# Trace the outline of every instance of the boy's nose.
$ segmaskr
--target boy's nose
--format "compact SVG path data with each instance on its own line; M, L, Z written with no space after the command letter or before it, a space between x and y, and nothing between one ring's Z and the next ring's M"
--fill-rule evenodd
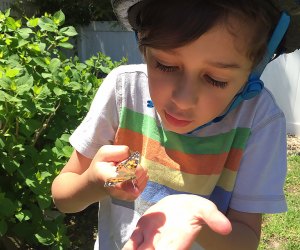
M186 77L182 77L174 84L174 88L172 94L172 101L181 109L188 109L193 107L196 106L198 99L198 95L199 95L198 91L197 84L193 79Z

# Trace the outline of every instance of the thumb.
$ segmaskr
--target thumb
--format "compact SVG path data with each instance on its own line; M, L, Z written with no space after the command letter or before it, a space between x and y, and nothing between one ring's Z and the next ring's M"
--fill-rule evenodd
M122 249L123 250L134 250L138 249L138 248L143 242L143 235L142 231L138 228L136 228L130 238L127 242Z
M203 222L202 224L207 224L211 229L217 233L224 235L228 234L232 231L232 227L230 222L228 218L221 212L218 210L214 203L208 203L206 207L200 211L200 215L199 220Z
M101 147L96 154L93 160L97 162L119 162L129 157L130 153L129 147L124 145L105 145Z

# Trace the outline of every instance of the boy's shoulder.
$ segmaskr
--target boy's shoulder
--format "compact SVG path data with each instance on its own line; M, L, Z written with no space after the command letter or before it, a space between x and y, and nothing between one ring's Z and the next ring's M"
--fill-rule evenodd
M284 121L285 117L283 112L280 107L277 103L275 98L268 88L264 88L260 94L252 99L244 102L241 106L240 112L242 113L241 121L248 123L248 124L252 131L253 131L261 127L265 127L266 125L279 120Z
M256 99L255 97L253 101L255 104L256 108L260 110L262 114L263 113L269 113L274 114L283 113L283 112L277 102L271 91L267 88L264 88L262 91L261 95L259 95Z
M147 75L147 68L146 64L130 64L128 65L121 65L112 70L110 74L113 74L117 76L119 75L129 73L127 74L134 73L145 73L143 74Z

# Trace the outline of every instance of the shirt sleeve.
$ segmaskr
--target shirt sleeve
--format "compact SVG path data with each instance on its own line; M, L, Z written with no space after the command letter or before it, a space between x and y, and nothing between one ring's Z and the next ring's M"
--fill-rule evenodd
M119 117L117 101L116 93L117 95L116 87L117 75L116 70L113 70L105 79L98 90L94 98L88 113L80 125L76 129L70 138L70 142L73 147L80 153L87 157L92 159L97 152L100 147L104 145L112 144L118 125Z
M279 113L270 118L258 127L253 130L246 147L245 151L237 177L230 205L231 208L239 211L253 213L274 213L285 212L287 209L283 188L284 186L287 168L286 141L286 124L283 112Z

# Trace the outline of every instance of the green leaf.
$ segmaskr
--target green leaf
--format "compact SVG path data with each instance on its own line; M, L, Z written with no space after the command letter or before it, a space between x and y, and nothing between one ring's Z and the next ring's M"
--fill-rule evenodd
M43 210L47 208L51 205L52 200L50 195L38 195L37 200L40 208Z
M5 38L5 41L6 45L11 45L12 41L10 38Z
M67 92L57 87L56 86L53 90L54 93L58 96L64 95L68 93Z
M43 88L43 86L38 86L34 85L33 87L33 91L35 95L39 95L41 92Z
M60 68L61 64L60 60L57 58L53 58L50 63L49 67L48 67L50 71L50 72L55 73L57 73L59 68Z
M48 78L52 78L52 74L50 73L42 73L41 76L46 79Z
M4 216L8 217L13 215L15 211L16 208L10 199L6 198L2 198L4 197L0 198L0 219L2 214L2 216Z
M46 229L42 229L39 233L35 234L35 237L38 241L40 243L43 245L48 245L46 246L53 244L54 242L54 236L50 231Z
M60 138L60 140L65 142L69 143L70 134L63 134Z
M59 26L63 24L65 21L65 17L64 13L60 10L61 11L56 11L58 12L54 13L53 17L54 19L54 23Z
M53 113L55 110L55 108L54 108L52 103L42 103L38 105L37 104L37 108L40 110L45 114Z
M4 220L5 219L0 219L0 237L2 237L6 234L7 230L8 229L7 224Z
M42 57L33 57L33 61L39 66L46 69L47 67L48 69L48 66L45 62L44 58Z
M41 29L41 30L46 31L52 32L56 32L57 28L57 24L56 26L55 23L49 18L44 16L40 18L38 24Z
M46 48L46 44L44 43L39 43L38 45L40 49L41 52L43 53L44 52Z
M52 175L50 172L44 171L42 172L41 172L38 179L39 181L43 181L49 177L53 176Z
M58 138L55 142L55 147L58 149L62 149L64 147L64 143L60 140Z
M16 30L17 28L17 22L11 17L7 17L6 19L6 23L7 27L11 30Z
M35 188L36 186L36 184L34 180L28 178L25 180L25 184L26 183L28 187Z
M106 74L110 73L111 69L108 67L102 66L102 65L99 67L102 72Z
M66 49L73 49L74 46L70 43L64 42L60 42L62 43L58 43L58 47L59 46Z
M20 71L20 70L16 68L10 69L12 68L8 68L6 72L6 76L12 78L18 75Z
M64 154L64 157L65 155L68 159L70 157L73 151L73 147L69 146L64 146L62 150Z
M0 100L2 101L6 101L13 104L14 105L18 103L21 103L21 100L18 98L11 95L0 90Z
M51 96L51 92L47 86L48 85L44 85L43 84L42 89L38 95L35 97L39 100L43 100ZM39 107L39 105L43 105L40 103L36 105L38 106L37 107ZM51 78L51 73L50 76Z
M20 133L21 133L27 137L28 137L32 136L37 129L41 128L42 124L42 121L32 119L28 119L27 118L26 123L22 123L20 126Z
M31 34L33 33L32 29L28 28L22 28L17 31L17 32L23 39L27 39L30 35Z
M2 149L6 146L5 145L4 141L0 138L0 149ZM1 102L1 98L0 100ZM1 122L0 121L0 123L1 123Z
M17 87L16 91L18 94L22 94L26 92L30 91L33 85L33 81L34 81L33 77L27 74L17 79L16 82Z
M76 36L78 34L74 27L72 26L67 26L69 27L65 27L61 29L60 30L59 32L67 36Z
M36 52L41 52L41 48L40 48L39 44L28 44L28 49Z
M31 219L32 217L32 213L28 210L23 210L21 211L14 216L21 222L24 221L27 221Z
M77 82L70 82L68 85L68 87L72 89L73 91L80 90L82 87L82 85Z
M0 10L0 21L4 21L6 17L5 16Z
M12 91L16 91L17 90L17 86L14 80L11 84L10 88Z
M0 87L5 90L9 90L11 85L11 79L7 77L1 77L0 80Z
M29 19L27 23L27 26L30 27L34 27L38 26L39 18L31 18L33 19Z
M17 48L20 48L28 44L30 42L28 41L23 39L19 39L21 40L18 40L18 44Z

